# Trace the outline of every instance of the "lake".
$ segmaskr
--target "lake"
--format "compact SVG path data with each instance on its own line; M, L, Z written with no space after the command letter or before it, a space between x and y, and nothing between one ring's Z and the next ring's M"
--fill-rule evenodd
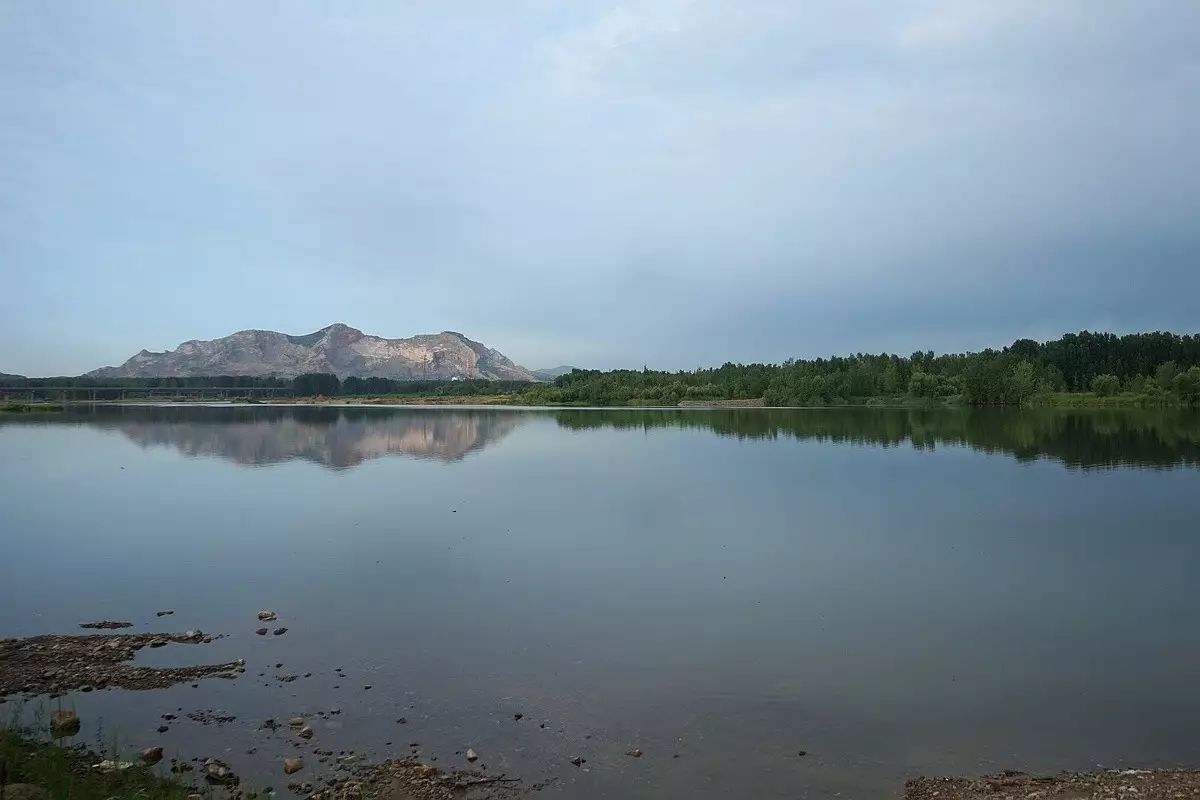
M79 632L78 623L103 618L132 621L132 632L194 628L228 635L206 646L173 645L138 655L147 665L248 660L244 676L147 692L104 691L67 697L84 720L83 740L166 745L168 755L217 755L254 784L283 787L278 758L293 752L291 736L257 730L262 719L341 709L316 721L313 745L385 758L415 751L445 767L465 767L462 751L473 747L489 771L551 782L541 795L572 798L897 797L905 778L918 775L1200 764L1200 636L1200 417L1195 412L938 410L579 410L377 407L95 407L0 421L0 636ZM276 610L287 635L256 637L259 609ZM198 709L238 717L208 726L183 716ZM162 736L154 732L169 711L181 715Z

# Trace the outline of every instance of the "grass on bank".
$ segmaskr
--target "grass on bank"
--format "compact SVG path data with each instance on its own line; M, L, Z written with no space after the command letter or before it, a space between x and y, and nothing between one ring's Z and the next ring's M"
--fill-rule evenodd
M0 724L0 781L3 785L32 784L46 791L51 800L184 800L195 791L184 786L168 772L165 761L153 767L136 763L126 769L103 773L92 766L107 759L115 761L137 761L136 757L122 752L115 739L111 744L97 749L108 754L101 755L80 745L64 745L51 740L44 708L38 708L30 721L23 721L18 712Z
M157 774L152 768L140 765L113 772L101 772L91 767L102 758L71 748L63 747L50 742L38 741L20 731L0 730L0 762L3 766L5 784L33 784L47 791L52 800L185 800L191 791L176 782Z
M48 413L63 411L63 407L59 404L39 403L7 402L0 405L0 413L7 414Z

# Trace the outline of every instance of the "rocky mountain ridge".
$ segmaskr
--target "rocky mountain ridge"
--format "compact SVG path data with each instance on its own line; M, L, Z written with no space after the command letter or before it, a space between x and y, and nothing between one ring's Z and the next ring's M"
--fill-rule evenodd
M214 340L192 340L181 343L176 349L162 352L140 351L119 366L103 367L85 374L89 377L106 378L133 377L254 376L292 377L307 373L332 373L340 377L379 377L404 380L473 378L538 381L538 377L497 351L454 331L392 339L369 335L338 322L314 332L299 336L264 330L244 330Z
M538 378L547 382L551 382L562 375L567 374L578 368L578 367L567 365L561 365L556 367L537 369L531 370Z

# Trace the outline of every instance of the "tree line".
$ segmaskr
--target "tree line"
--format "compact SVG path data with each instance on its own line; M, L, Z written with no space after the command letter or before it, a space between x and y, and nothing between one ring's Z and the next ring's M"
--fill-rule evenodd
M652 370L576 370L555 380L552 385L533 386L521 394L522 402L609 405L651 404L673 405L683 401L763 399L767 405L832 405L903 400L951 401L974 405L1013 405L1052 401L1058 392L1088 393L1102 398L1128 395L1147 404L1195 404L1200 402L1200 336L1161 332L1120 336L1085 331L1042 343L1022 338L1004 349L945 355L917 351L906 357L893 354L859 354L812 359L790 359L781 364L725 364L717 368L672 372Z
M45 387L86 389L102 387L127 390L135 393L139 390L200 389L214 388L231 389L272 389L274 395L307 397L323 395L328 397L377 395L428 396L458 396L509 395L531 386L527 381L497 381L482 379L440 380L398 380L376 377L362 378L351 376L344 379L329 373L308 373L293 377L216 376L95 378L83 376L65 377L28 378L21 376L0 376L0 387L37 389Z

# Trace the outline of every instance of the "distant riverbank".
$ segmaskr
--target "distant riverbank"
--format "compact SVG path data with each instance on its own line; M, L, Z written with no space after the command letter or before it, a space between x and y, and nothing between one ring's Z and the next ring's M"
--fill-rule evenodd
M197 404L228 403L236 405L323 405L437 406L460 405L515 406L561 408L585 407L628 408L709 408L728 409L751 408L965 408L969 407L1153 409L1158 408L1193 408L1198 405L1169 394L1123 393L1103 396L1092 392L1061 392L1036 395L1018 403L967 403L961 395L941 397L917 397L906 395L822 399L817 398L801 403L771 403L765 397L749 398L688 399L665 403L661 398L633 398L626 400L578 400L548 399L543 391L518 391L505 393L457 394L436 395L420 394L274 396L261 398L236 396L222 398L188 395L117 399L67 401L67 405L87 405L95 402L132 405L156 404ZM61 412L62 404L33 402L0 404L0 415L14 415Z
M545 399L541 393L514 392L505 394L417 395L394 395L276 397L262 400L235 398L232 402L245 404L308 405L506 405L547 407L676 408L851 408L855 407L894 408L938 408L977 407L981 404L966 403L961 396L934 398L903 395L846 399L816 400L801 404L771 404L764 397L686 400L671 403L655 398L635 398L619 401L555 401ZM1196 405L1170 396L1128 393L1106 396L1088 392L1060 392L1034 396L1020 403L990 403L983 406L1041 408L1188 408Z

